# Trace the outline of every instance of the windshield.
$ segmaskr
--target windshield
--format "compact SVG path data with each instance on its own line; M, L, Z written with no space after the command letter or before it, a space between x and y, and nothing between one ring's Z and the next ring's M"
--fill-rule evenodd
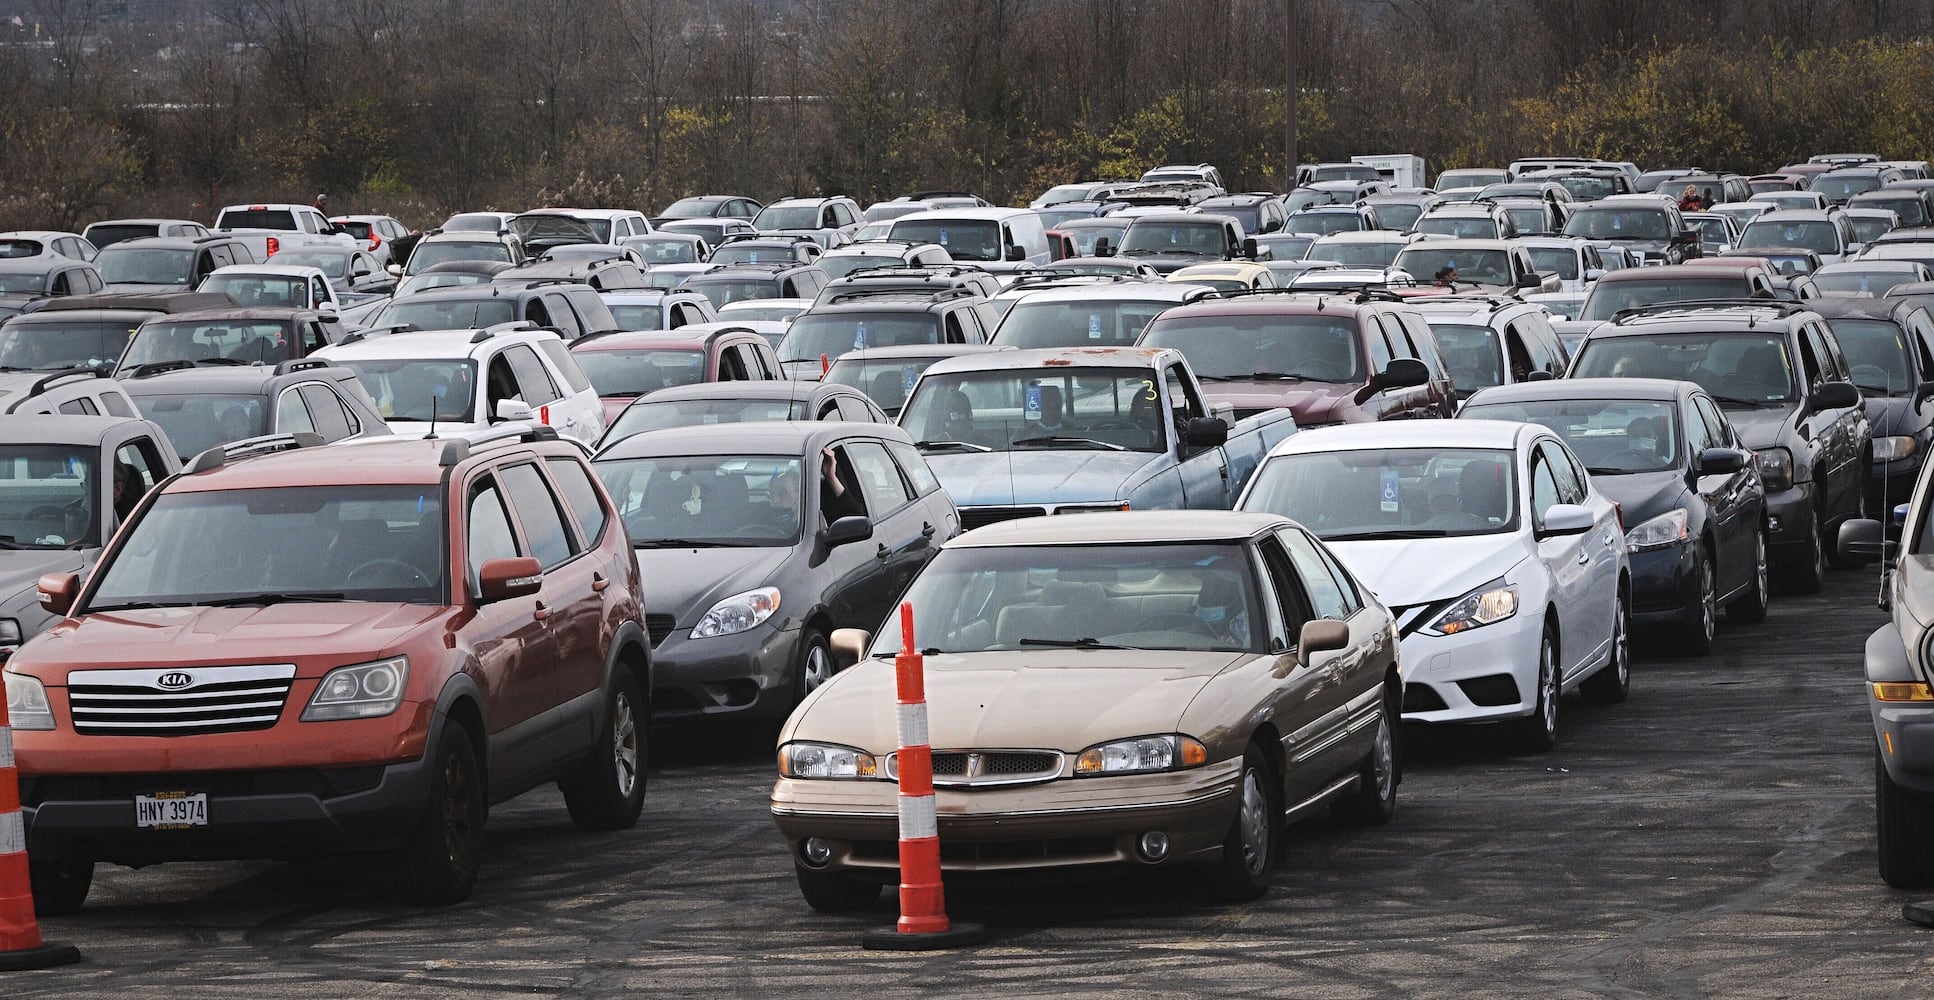
M400 282L393 294L397 298L436 288L474 285L491 283L491 276L487 274L456 272L441 272L432 274L422 274L409 277Z
M1899 216L1902 227L1915 227L1924 225L1928 222L1924 204L1918 197L1864 198L1858 202L1858 207L1891 210ZM98 257L96 261L98 267L99 261Z
M372 325L407 324L419 330L446 330L479 329L501 323L511 322L518 318L514 301L492 296L463 300L437 299L429 301L393 301L376 319Z
M723 399L693 399L635 402L622 411L602 439L601 444L607 444L643 431L667 428L745 422L795 420L808 418L804 401L795 402L789 399L755 398L749 399L727 398Z
M217 229L258 229L295 231L299 229L292 212L285 209L235 209L222 212L217 222Z
M487 242L449 241L419 243L408 260L407 273L413 275L434 264L456 261L489 261L509 263L513 260L509 246L495 240Z
M1118 247L1127 228L1127 222L1114 224L1078 227L1056 230L1068 236L1074 245L1075 256L1093 256L1099 240L1106 239L1111 247Z
M1364 229L1361 217L1356 212L1299 212L1289 217L1284 227L1288 231L1303 234L1324 235L1342 232L1354 232Z
M1580 278L1579 253L1567 247L1543 247L1533 246L1527 248L1535 269L1539 271L1555 271L1562 280L1576 280Z
M1725 219L1719 218L1699 218L1687 220L1690 227L1696 230L1702 243L1711 244L1724 244L1728 242L1730 235L1726 227Z
M593 465L617 507L635 548L789 546L798 540L803 510L800 485L801 460L791 456L683 455L651 458L597 461Z
M943 359L939 357L887 358L860 360L848 357L832 365L822 381L829 383L848 385L865 393L890 416L896 416L920 374L934 363Z
M698 261L696 244L688 240L650 237L632 237L625 241L624 246L634 249L643 257L647 266L670 263L694 263Z
M1265 652L1270 639L1247 552L1237 544L1116 544L949 548L942 551L918 574L906 597L917 609L914 648L950 653L1029 649L1039 646L1115 645L1144 649ZM898 651L902 644L897 616L889 616L873 646L875 654ZM1169 662L1146 661L1150 670L1173 669Z
M1680 275L1612 282L1601 282L1593 286L1580 313L1580 319L1596 321L1610 320L1620 310L1674 302L1704 299L1740 298L1748 295L1752 288L1743 272L1721 273L1697 277Z
M1005 370L928 374L921 379L901 416L900 423L926 451L1070 449L1156 451L1164 448L1166 413L1161 412L1160 393L1149 370L1136 368L1058 368L1051 373Z
M1499 224L1489 216L1455 216L1438 214L1421 216L1415 227L1415 232L1450 236L1458 238L1487 239L1497 238L1501 235Z
M509 228L527 244L534 242L555 245L578 243L609 243L610 223L603 220L582 220L565 215L543 214L531 214L514 217Z
M82 236L98 248L103 250L111 245L133 239L159 236L159 226L155 224L96 224L88 226ZM97 266L99 262L98 256L96 260Z
M1261 229L1261 211L1259 206L1253 203L1241 205L1199 206L1201 211L1236 218L1245 233L1255 233Z
M1138 346L1181 349L1199 380L1280 379L1352 384L1364 382L1366 375L1355 319L1346 316L1316 314L1308 315L1225 315L1159 319L1152 324Z
M1479 187L1504 182L1508 179L1505 171L1492 169L1455 169L1444 171L1439 175L1435 186L1437 190L1466 187Z
M1497 331L1489 326L1437 322L1433 320L1430 324L1446 369L1450 373L1457 395L1465 398L1478 389L1503 384L1503 358Z
M1537 423L1554 430L1593 475L1614 475L1671 471L1681 467L1677 405L1669 401L1596 399L1553 399L1469 406L1459 411L1459 418L1493 419Z
M1559 177L1556 182L1563 186L1573 197L1574 201L1592 201L1618 193L1616 182L1608 178L1589 176Z
M1666 241L1673 237L1670 217L1664 210L1655 208L1597 208L1587 207L1578 210L1567 223L1564 229L1564 235L1600 240L1647 240Z
M835 359L848 351L877 347L896 347L942 343L942 336L937 317L927 313L897 314L871 314L846 312L817 314L807 312L795 317L780 347L779 354L782 361L818 361L822 355Z
M781 322L788 323L809 307L810 303L802 300L775 301L769 305L757 300L744 300L719 310L720 321L749 322Z
M99 475L97 449L62 445L33 444L0 446L0 549L88 547L99 546L100 528L96 507L103 490Z
M302 277L277 275L243 274L226 275L212 274L199 285L199 291L226 293L241 307L272 307L305 308L309 305L308 280Z
M475 404L476 364L467 360L420 359L355 359L336 362L355 372L363 387L375 401L379 413L388 421L429 421L433 419L465 423L472 421Z
M1794 400L1793 364L1783 336L1751 333L1675 333L1671 334L1586 338L1571 372L1570 377L1636 377L1693 380L1700 385L1725 408L1760 407Z
M446 232L497 232L505 228L504 219L499 215L488 213L468 213L453 216L446 220L440 228Z
M1817 175L1809 186L1809 191L1822 194L1835 202L1843 202L1853 195L1880 189L1883 184L1878 174L1854 174L1850 175Z
M706 358L703 350L665 349L661 350L583 350L571 352L600 397L639 396L665 387L705 382Z
M1827 321L1845 356L1853 383L1867 395L1901 396L1913 389L1913 369L1905 335L1900 326L1891 320L1844 318Z
M616 329L626 331L650 332L664 329L666 308L662 303L629 304L607 303L617 325Z
M1461 448L1418 448L1309 453L1273 457L1263 464L1241 509L1286 515L1327 541L1345 541L1394 536L1429 537L1478 535L1514 531L1518 524L1514 451Z
M1510 207L1505 209L1507 216L1520 234L1545 234L1550 232L1549 218L1542 207L1532 206L1530 207Z
M1375 204L1379 220L1383 228L1396 231L1407 231L1412 228L1423 212L1423 206L1417 203L1397 202L1380 202Z
M17 294L21 293L38 294L46 290L48 283L48 277L45 273L31 272L0 271L0 294Z
M722 246L715 250L707 262L715 266L734 264L784 263L789 264L797 261L798 251L794 245L778 246L741 241Z
M1838 233L1833 223L1822 221L1781 221L1761 218L1749 223L1741 234L1740 246L1807 249L1826 254L1839 254Z
M769 206L760 211L752 222L753 227L762 232L782 229L807 230L819 228L820 209L816 203L796 206Z
M679 199L664 209L660 217L673 219L684 218L708 218L713 216L719 204L718 200L699 197Z
M190 282L194 252L189 250L111 247L102 251L94 261L104 282L110 284L150 284L186 287Z
M703 275L694 275L682 282L682 286L705 296L717 308L741 300L781 297L778 280L770 276L744 279L714 278Z
M207 449L268 433L267 415L263 398L253 395L187 394L143 394L134 395L134 401L144 417L161 426L184 462Z
M1222 225L1210 223L1154 222L1135 222L1126 230L1120 250L1122 256L1173 254L1218 258L1226 256L1229 250ZM1291 217L1292 228L1296 228L1296 217Z
M899 267L907 265L905 259L902 255L829 255L823 256L816 261L831 278L843 277L855 271L866 268L889 267Z
M1814 273L1813 280L1818 289L1824 292L1878 297L1885 296L1894 286L1919 280L1915 273L1899 270L1831 270L1823 269Z
M273 363L288 357L288 321L238 319L228 320L190 321L153 320L141 326L121 358L117 373L127 373L144 364L175 361L241 364Z
M1514 285L1508 253L1502 250L1444 249L1429 248L1427 244L1414 244L1399 254L1395 265L1421 279L1436 275L1447 268L1456 271L1456 282L1509 287Z
M1885 218L1861 217L1853 217L1850 221L1855 241L1865 243L1871 242L1895 228L1894 223Z
M1002 259L1000 228L996 222L981 220L943 219L915 220L903 218L894 222L890 231L892 240L916 243L934 243L946 248L955 261L998 261Z
M1295 235L1282 235L1272 234L1258 238L1259 248L1267 251L1267 259L1279 261L1296 260L1304 259L1315 242L1316 237Z
M323 272L327 278L340 279L347 277L350 254L321 250L292 249L281 251L277 256L276 263L280 265L296 265L314 267Z
M125 350L135 325L132 321L83 321L37 322L18 321L0 325L0 367L12 369L55 369L112 365Z
M1024 298L1009 309L992 339L992 343L1020 348L1042 348L1088 346L1131 346L1151 320L1177 303L1170 301L1137 302L1133 301L1057 302L1031 301Z
M446 604L446 534L440 489L435 486L378 486L361 484L167 493L157 497L98 573L100 582L81 613L110 611L120 607L201 606L216 602L277 603L285 600L368 601Z

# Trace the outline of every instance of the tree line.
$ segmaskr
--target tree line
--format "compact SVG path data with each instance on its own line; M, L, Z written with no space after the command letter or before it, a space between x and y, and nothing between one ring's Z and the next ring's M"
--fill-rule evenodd
M10 99L0 126L0 227L70 227L112 214L207 218L223 203L330 199L334 212L384 212L427 226L454 210L562 205L655 209L690 193L739 193L762 199L834 191L867 202L922 188L970 189L998 203L1021 203L1051 183L1132 176L1160 162L1215 162L1233 189L1284 190L1289 45L1295 48L1298 157L1308 163L1363 153L1418 153L1436 170L1560 152L1757 173L1826 149L1861 149L1895 159L1934 159L1927 101L1934 75L1934 5L1870 0L978 0L23 0L16 25L0 13L0 86Z

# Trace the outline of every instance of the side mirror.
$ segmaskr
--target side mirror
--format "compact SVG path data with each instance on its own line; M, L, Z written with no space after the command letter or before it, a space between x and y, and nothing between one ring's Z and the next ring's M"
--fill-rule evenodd
M1304 623L1301 628L1296 651L1296 659L1299 666L1308 666L1313 653L1342 649L1349 641L1349 626L1344 622L1333 619L1315 619Z
M72 608L79 590L79 576L72 573L43 574L37 582L37 598L41 607L52 614L66 616Z
M359 268L352 272L351 277L355 279L370 277L372 273L368 268Z
M839 518L830 525L819 532L818 537L821 544L828 549L851 543L869 539L873 536L874 525L870 518L859 515L852 515Z
M337 304L332 301L324 301L316 304L315 309L320 312L331 313L337 312Z
M1918 385L1913 395L1913 405L1918 412L1922 402L1934 396L1934 381L1925 381Z
M1876 519L1858 518L1845 521L1840 525L1837 539L1838 551L1850 561L1870 562L1876 559L1891 561L1895 558L1898 543L1886 539L1883 524Z
M1604 276L1606 272L1604 268L1589 268L1584 271L1584 280L1587 282L1595 281Z
M836 670L852 666L863 659L871 638L865 630L854 628L840 628L834 630L828 639Z
M1861 405L1861 396L1858 389L1849 382L1826 382L1814 390L1811 407L1813 411L1854 407Z
M522 400L516 399L504 399L498 401L494 408L493 418L499 421L527 421L534 419L534 412L530 406Z
M1183 428L1183 440L1188 446L1201 448L1224 445L1228 438L1229 424L1219 417L1195 417L1189 419Z
M1535 382L1555 380L1557 375L1546 369L1537 369L1527 373L1524 379L1525 382Z
M1594 518L1590 509L1580 504L1553 504L1544 513L1542 525L1535 534L1539 538L1564 535L1583 534L1594 526Z
M1537 272L1529 272L1522 275L1517 279L1516 287L1520 288L1533 289L1541 287L1543 280Z
M385 265L385 271L393 277L402 278L404 269L403 264L395 262Z
M1706 449L1697 456L1695 471L1701 475L1716 475L1736 473L1746 468L1748 460L1747 453L1739 449L1715 447Z
M1241 252L1242 256L1253 261L1258 258L1258 245L1256 240L1252 237L1247 237L1242 240L1241 245Z
M542 586L542 569L537 559L532 557L507 557L487 560L479 569L480 604L488 604L537 593Z
M1114 248L1108 239L1104 237L1096 240L1093 250L1094 257L1108 257L1114 255Z
M1384 370L1378 376L1378 387L1385 390L1425 385L1429 380L1429 371L1422 361L1414 358L1397 358L1389 362Z
M1010 262L1026 260L1027 256L1026 251L1021 246L1010 244L1005 247L1003 259Z
M1684 229L1672 238L1671 243L1677 245L1698 245L1698 239L1696 231L1691 229Z

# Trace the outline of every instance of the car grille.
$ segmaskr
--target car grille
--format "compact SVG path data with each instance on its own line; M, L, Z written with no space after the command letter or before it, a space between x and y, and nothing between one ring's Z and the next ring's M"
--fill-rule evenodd
M676 627L673 616L666 614L646 614L645 619L645 625L648 633L650 644L653 648L658 647Z
M1028 517L1043 516L1047 513L1045 508L1037 506L1025 507L970 507L959 510L963 530L968 530L1008 520Z
M976 787L1044 782L1061 776L1065 755L1057 751L1031 750L937 750L932 752L934 785L938 787ZM887 757L887 775L898 781L898 753Z
M281 715L297 670L293 664L118 670L82 670L69 673L68 694L75 731L84 735L178 736L258 730L273 727Z

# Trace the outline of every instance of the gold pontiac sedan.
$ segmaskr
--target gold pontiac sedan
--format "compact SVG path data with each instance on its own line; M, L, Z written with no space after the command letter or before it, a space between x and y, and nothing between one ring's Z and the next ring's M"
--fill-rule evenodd
M942 868L950 872L1207 863L1207 887L1221 900L1253 899L1267 891L1283 826L1328 804L1338 817L1368 826L1392 816L1401 769L1394 750L1402 687L1396 629L1387 610L1304 529L1280 516L1222 511L1068 514L1009 521L972 531L949 541L911 584L916 648L924 653ZM857 661L801 703L781 731L772 812L791 848L801 892L814 909L835 910L869 907L883 884L897 879L896 692L892 657L903 647L896 614L876 640L855 629L834 633L835 656Z

